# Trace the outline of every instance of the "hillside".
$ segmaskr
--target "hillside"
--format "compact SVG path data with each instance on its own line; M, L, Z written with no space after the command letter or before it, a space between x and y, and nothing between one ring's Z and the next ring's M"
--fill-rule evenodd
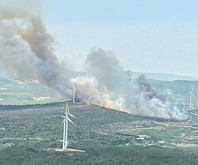
M64 103L54 103L52 104L21 106L0 106L0 113L0 164L57 164L81 164L159 164L159 162L162 164L196 164L197 160L197 133L198 111L190 112L191 119L186 121L175 121L147 118L131 115L126 113L108 109L94 105L74 104L70 104L70 112L78 118L73 120L77 126L69 125L69 148L85 150L87 153L69 152L56 152L51 149L62 148L62 132L63 128L61 124L65 105Z
M12 79L0 78L0 104L9 105L17 105L36 104L58 102L65 100L65 98L61 96L55 91L47 87L42 84L35 81L15 79ZM165 99L172 104L178 105L181 107L178 107L183 109L184 105L186 110L187 109L189 104L189 94L193 86L194 88L194 94L193 103L195 110L198 106L198 81L187 81L183 80L169 81L164 81L158 80L148 79L148 83L149 82L151 87L154 91L160 95L164 96ZM135 85L138 86L138 84Z

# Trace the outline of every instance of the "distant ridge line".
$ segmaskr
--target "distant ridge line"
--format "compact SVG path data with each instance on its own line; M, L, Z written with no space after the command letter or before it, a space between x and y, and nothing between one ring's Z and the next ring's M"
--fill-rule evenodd
M198 77L186 76L174 75L170 74L158 73L145 73L137 72L133 72L133 77L134 79L138 77L139 75L143 74L145 75L147 79L152 79L156 80L171 81L179 80L194 81L198 81Z

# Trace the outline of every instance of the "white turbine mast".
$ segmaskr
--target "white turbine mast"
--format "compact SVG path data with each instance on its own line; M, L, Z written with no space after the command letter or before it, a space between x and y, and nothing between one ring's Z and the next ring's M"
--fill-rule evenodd
M69 120L69 116L74 117L72 118L76 118L74 115L70 114L69 110L68 101L66 101L66 107L65 116L61 116L63 117L63 123L64 127L63 134L63 150L66 150L68 145L68 123L70 122L74 125L76 126L74 122L70 119Z
M140 84L141 82L140 87L140 100L142 101L144 98L144 88L143 83L145 83L143 77L141 77L141 81Z
M142 102L143 98L143 92L141 88L140 90L140 99Z
M75 103L76 99L76 83L73 83L72 86L72 93L73 99L73 103Z
M192 88L190 92L190 93L189 106L192 107L192 100L194 97L194 86L192 86Z

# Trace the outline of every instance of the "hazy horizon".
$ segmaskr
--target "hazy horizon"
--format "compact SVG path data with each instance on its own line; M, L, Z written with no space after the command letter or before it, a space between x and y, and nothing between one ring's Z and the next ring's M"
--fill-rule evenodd
M55 37L57 54L59 59L69 59L79 65L85 60L86 56L92 48L100 48L114 52L115 55L119 60L121 64L125 69L129 69L133 71L170 74L183 76L198 77L196 69L198 58L197 54L198 50L197 43L198 43L197 16L198 12L196 9L198 2L192 0L187 2L176 1L172 2L172 1L161 2L153 0L148 2L144 0L139 1L135 0L131 1L127 0L123 1L107 1L93 2L89 0L76 3L77 2L59 0L55 2L45 0L41 2L42 16L47 26L48 30Z

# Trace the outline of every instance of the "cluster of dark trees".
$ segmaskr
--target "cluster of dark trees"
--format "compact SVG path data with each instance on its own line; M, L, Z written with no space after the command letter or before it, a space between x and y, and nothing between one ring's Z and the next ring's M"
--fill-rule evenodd
M33 148L29 145L26 146L22 145L18 145L14 147L10 147L0 150L0 165L22 165L20 164L28 165L63 165L68 164L66 165L73 164L71 165L77 164L81 165L86 164L95 164L102 165L106 164L111 165L123 165L127 164L132 165L170 165L197 165L198 161L197 152L195 151L185 151L181 149L175 149L155 147L132 146L128 147L127 146L123 147L116 146L112 145L108 145L94 144L85 143L77 146L86 151L86 153L75 152L71 153L67 152L45 151Z

